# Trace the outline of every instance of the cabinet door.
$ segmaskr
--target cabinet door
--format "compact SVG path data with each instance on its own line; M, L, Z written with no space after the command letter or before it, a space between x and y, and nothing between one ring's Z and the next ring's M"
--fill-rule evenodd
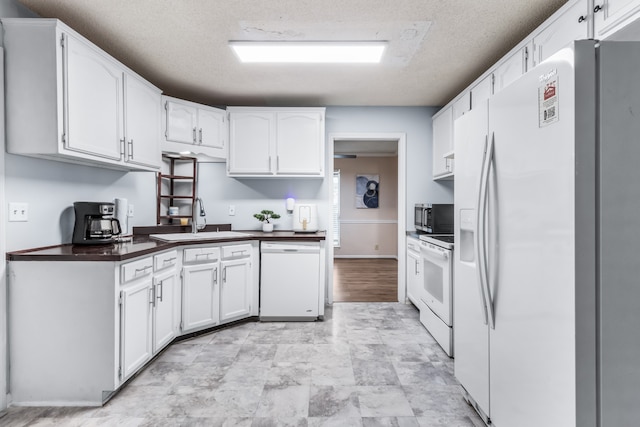
M245 175L272 174L271 157L271 149L275 144L275 137L276 133L274 113L246 112L231 112L229 122L229 131L230 135L228 163L228 172L232 174Z
M171 342L176 335L177 331L175 327L177 314L175 309L176 305L178 285L177 274L175 269L154 278L154 295L155 300L154 304L153 325L153 352L155 353Z
M589 38L589 24L592 18L587 1L578 1L568 9L533 38L534 56L533 65L537 65L570 43L575 40L585 39Z
M471 110L471 92L467 91L452 104L452 115L453 121L460 117L466 113ZM454 150L452 145L448 148L451 150Z
M421 276L422 278L420 267L420 254L407 251L406 271L407 289L407 295L409 299L415 306L419 307L419 294L421 286Z
M640 0L595 0L594 5L594 31L596 39L602 39L611 36L614 32L628 24L639 17L640 13Z
M452 107L447 107L442 113L433 119L433 177L437 178L444 175L449 175L452 173L450 162L444 158L445 153L449 152L451 148L453 139L452 132L453 124L452 111Z
M522 76L527 70L528 47L524 47L511 55L497 67L494 73L495 79L494 90L494 94L499 92Z
M220 290L220 318L221 322L235 320L249 316L251 311L250 300L251 302L251 264L248 258L233 260L225 260L221 262L222 276L222 282Z
M494 74L490 74L487 76L475 86L471 89L471 108L472 110L479 107L482 104L486 104L488 99L492 96L493 92L494 80Z
M183 267L182 279L183 289L183 300L182 331L186 332L207 327L213 326L219 323L219 308L218 263L213 264L207 264L188 266Z
M65 148L76 151L118 161L121 159L121 139L123 135L123 122L122 99L123 95L122 76L122 69L103 55L99 51L68 34L64 34L63 60L64 92L64 122Z
M323 115L318 112L294 112L290 113L277 113L276 174L303 175L319 175L323 174L324 154L324 146Z
M207 147L220 150L223 155L226 147L226 139L227 129L225 117L227 113L223 110L215 109L198 109L198 123L199 127L197 144Z
M152 167L159 168L161 161L160 139L161 117L161 94L156 90L135 76L124 73L125 117L125 129L126 162Z
M121 347L121 359L122 379L126 379L140 368L152 356L151 333L152 286L151 278L127 287L121 290L121 333L120 337Z
M165 136L167 141L189 144L195 144L197 136L197 109L191 105L187 105L177 102L167 100L165 103L166 117L166 123Z

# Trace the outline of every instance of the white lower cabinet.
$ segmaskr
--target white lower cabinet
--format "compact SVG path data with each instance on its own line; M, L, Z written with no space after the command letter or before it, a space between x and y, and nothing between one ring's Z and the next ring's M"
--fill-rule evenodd
M209 263L198 265L183 266L182 277L183 298L182 305L183 309L182 316L182 332L189 332L217 325L219 322L219 288L218 283L219 262Z
M210 245L190 245L124 261L12 261L8 263L8 293L9 384L13 404L25 406L101 406L120 387L178 335L205 329L227 322L258 315L258 241Z
M250 245L239 245L237 248L247 247L247 250L239 250L235 252L239 255L230 259L223 259L221 263L222 275L222 281L220 299L220 318L221 322L232 321L250 316L252 306L251 295L252 295L253 281L251 275L252 265ZM226 247L223 249L230 249L230 247Z
M121 376L124 381L133 374L151 358L152 352L151 334L152 330L152 306L153 302L152 289L152 276L149 277L121 289L121 329L120 333L121 349Z
M419 240L411 237L407 237L407 253L406 272L407 294L408 299L417 307L419 308L419 293L422 286L423 275L421 268L420 247Z
M176 312L175 308L177 299L176 294L179 283L175 271L172 271L154 279L155 283L154 288L153 333L153 352L155 353L162 349L174 339L177 331L176 326Z
M252 267L258 258L257 242L243 242L231 244L184 249L182 276L182 333L192 332L258 314L258 269Z

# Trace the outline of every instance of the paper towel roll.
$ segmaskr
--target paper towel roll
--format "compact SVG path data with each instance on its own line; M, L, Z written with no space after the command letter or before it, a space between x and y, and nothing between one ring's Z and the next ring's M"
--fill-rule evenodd
M128 234L128 203L127 199L123 198L114 198L115 208L115 217L120 223L121 230L123 235Z

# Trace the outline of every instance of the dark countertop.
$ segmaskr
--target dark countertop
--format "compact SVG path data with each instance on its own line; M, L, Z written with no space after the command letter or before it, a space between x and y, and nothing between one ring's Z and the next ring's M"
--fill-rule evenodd
M174 242L168 242L150 238L147 234L187 231L176 227L163 228L157 227L141 227L139 231L135 228L131 241L104 245L78 245L66 244L9 252L5 258L9 261L121 261L182 246L201 244L224 243L249 240L276 241L324 241L326 237L325 231L320 231L313 233L296 233L292 231L275 231L268 234L258 230L232 230L248 233L252 235L237 238L213 239L203 239ZM217 226L208 226L204 231L216 231ZM228 230L231 228L221 226L220 231Z

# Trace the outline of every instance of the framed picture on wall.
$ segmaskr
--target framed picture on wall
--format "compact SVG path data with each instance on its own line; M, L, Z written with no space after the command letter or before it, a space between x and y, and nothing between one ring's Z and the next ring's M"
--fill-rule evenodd
M356 174L356 193L355 198L356 208L361 208L366 209L379 207L379 175L375 174Z

